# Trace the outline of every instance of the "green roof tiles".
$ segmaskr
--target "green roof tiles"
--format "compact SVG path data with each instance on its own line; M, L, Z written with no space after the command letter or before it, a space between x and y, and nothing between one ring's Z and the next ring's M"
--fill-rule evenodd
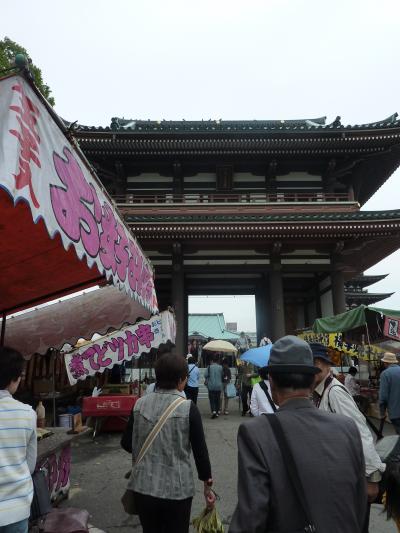
M198 335L208 339L209 337L218 340L227 340L239 338L239 333L231 332L225 329L225 321L223 313L216 313L214 314L189 314L189 319L188 332L189 336Z

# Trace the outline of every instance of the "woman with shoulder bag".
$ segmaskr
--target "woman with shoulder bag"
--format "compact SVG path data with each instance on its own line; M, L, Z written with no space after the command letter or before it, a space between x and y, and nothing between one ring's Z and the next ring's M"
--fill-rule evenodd
M182 398L182 392L186 384L188 372L188 366L184 356L165 354L156 363L155 368L157 388L154 392L137 400L133 412L132 449L133 466L128 488L133 494L134 502L144 533L187 533L189 529L191 507L195 489L190 457L192 450L199 478L204 484L204 494L208 504L213 498L211 468L200 412L193 402ZM130 440L126 434L121 442Z

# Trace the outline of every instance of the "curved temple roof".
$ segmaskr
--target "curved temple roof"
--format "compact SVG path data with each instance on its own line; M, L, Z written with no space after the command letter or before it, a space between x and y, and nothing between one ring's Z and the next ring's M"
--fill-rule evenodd
M400 127L400 120L397 112L389 117L378 121L356 125L343 125L340 116L330 123L326 123L326 117L313 118L309 119L253 120L161 120L144 120L113 117L110 126L102 127L78 125L74 128L79 131L110 131L144 133L180 133L225 132L229 133L238 132L261 132L298 131L345 130L363 130Z

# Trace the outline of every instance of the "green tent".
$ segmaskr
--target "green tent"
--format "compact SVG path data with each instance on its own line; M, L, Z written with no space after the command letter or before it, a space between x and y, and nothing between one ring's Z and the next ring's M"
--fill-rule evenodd
M339 332L343 333L350 332L346 337L357 341L361 339L361 335L367 333L370 341L375 341L384 337L383 328L384 316L396 317L400 317L400 311L366 306L362 305L344 313L333 316L322 318L315 320L312 330L316 333L332 333Z

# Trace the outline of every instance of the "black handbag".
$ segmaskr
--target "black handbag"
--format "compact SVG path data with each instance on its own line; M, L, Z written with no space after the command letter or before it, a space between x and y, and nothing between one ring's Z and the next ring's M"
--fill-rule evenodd
M30 519L35 520L49 513L52 509L51 499L46 478L43 470L39 469L32 474L33 490L33 497L31 505L30 514Z
M306 498L305 493L291 449L283 431L282 427L277 415L273 414L265 415L270 424L276 440L283 457L285 466L293 488L302 508L305 518L304 533L317 533L317 532Z

